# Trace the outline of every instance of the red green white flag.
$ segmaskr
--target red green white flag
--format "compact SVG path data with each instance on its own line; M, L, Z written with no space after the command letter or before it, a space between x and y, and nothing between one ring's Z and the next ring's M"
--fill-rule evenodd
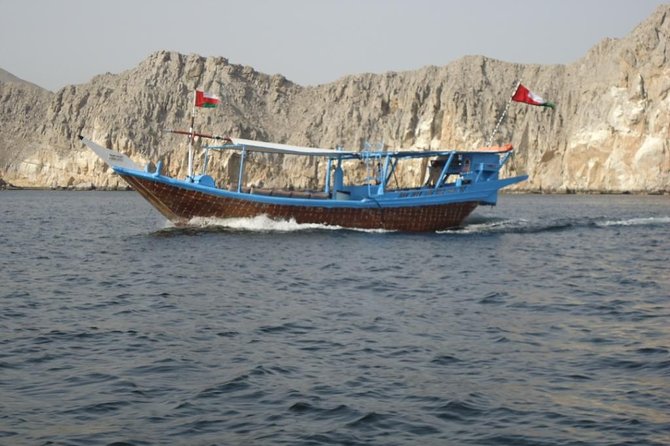
M521 102L533 105L540 106L548 107L553 109L556 106L553 103L545 100L541 97L532 92L527 88L523 85L519 84L516 91L512 97L512 101Z
M195 107L212 108L216 108L219 103L220 103L220 99L216 96L210 95L200 90L196 90L195 95Z

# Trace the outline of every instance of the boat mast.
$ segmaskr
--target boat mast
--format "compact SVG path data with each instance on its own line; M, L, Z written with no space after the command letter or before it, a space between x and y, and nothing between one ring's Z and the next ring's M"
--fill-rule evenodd
M194 89L194 94L192 108L191 118L189 130L189 136L188 159L188 179L192 181L193 179L193 150L194 128L194 124L196 105L196 98L197 94Z

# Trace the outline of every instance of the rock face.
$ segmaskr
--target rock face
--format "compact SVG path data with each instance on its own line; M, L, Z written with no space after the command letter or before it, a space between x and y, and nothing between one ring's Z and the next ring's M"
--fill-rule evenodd
M32 158L37 163L32 166L30 159L33 154L47 149L42 133L46 128L46 111L49 106L53 93L17 78L4 70L0 70L0 178L13 182L14 178L19 178L39 169L39 160ZM9 173L6 169L10 167L17 172L21 172L18 177Z
M622 40L607 39L590 50L583 58L571 64L549 66L512 64L477 56L466 57L443 67L427 67L411 72L347 76L333 83L303 88L279 75L269 76L244 66L230 64L227 59L158 51L136 67L118 75L106 74L95 77L87 84L68 86L54 94L0 72L0 177L16 185L55 187L85 185L98 188L121 188L125 184L78 141L79 133L128 154L141 164L161 158L168 173L184 177L187 166L187 138L163 132L164 128L188 128L193 88L202 88L223 98L220 108L197 112L196 128L205 132L300 145L361 149L367 142L382 142L389 148L476 148L485 144L518 78L532 90L557 104L555 111L513 102L493 143L512 142L517 148L505 174L529 173L530 179L518 189L549 192L670 192L670 5L664 5ZM297 178L296 186L313 186L311 177L325 168L315 160L294 160L260 155L250 161L247 180L258 184L281 170L285 175L273 180L279 185L288 174ZM238 160L228 155L215 160L213 166L225 179ZM422 174L419 168L398 172L407 178Z

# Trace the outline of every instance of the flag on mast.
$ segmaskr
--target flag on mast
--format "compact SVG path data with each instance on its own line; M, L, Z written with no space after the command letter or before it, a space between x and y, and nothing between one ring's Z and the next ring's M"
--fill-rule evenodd
M532 92L527 88L519 83L517 88L512 98L513 101L526 103L532 105L548 107L554 109L555 105L551 102L545 100L541 97Z
M220 99L216 96L210 95L200 90L196 90L195 95L195 107L210 108L216 108L219 103L220 103Z

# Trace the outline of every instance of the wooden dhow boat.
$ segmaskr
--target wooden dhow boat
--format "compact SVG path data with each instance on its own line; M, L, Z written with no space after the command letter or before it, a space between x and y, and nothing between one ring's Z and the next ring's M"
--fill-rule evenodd
M496 205L499 189L528 179L526 175L499 179L500 170L512 153L512 145L474 150L372 150L352 151L305 147L235 138L225 138L191 132L175 131L188 134L191 142L196 135L220 140L219 144L204 146L204 160L200 174L193 174L193 151L189 145L189 170L186 178L174 178L163 173L161 161L154 167L142 168L124 154L102 146L83 136L79 138L156 209L177 226L189 225L195 218L251 218L264 215L271 219L353 228L416 232L437 231L461 227L464 221L478 205ZM245 160L253 153L278 154L303 157L318 157L326 163L325 175L318 190L306 190L254 187L245 184ZM236 183L223 185L207 173L208 160L214 152L234 151L240 156ZM422 158L426 171L419 184L408 186L399 184L394 177L401 164ZM365 180L353 183L355 176L347 174L348 166L361 172L361 161L365 166Z

